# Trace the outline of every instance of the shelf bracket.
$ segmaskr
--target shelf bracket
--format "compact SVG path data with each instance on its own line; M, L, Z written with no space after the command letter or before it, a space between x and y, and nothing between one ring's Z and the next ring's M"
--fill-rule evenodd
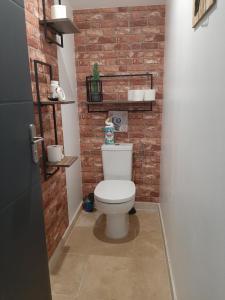
M39 118L40 130L41 137L45 138L44 125L42 111L42 107L40 90L39 79L39 65L47 67L49 72L50 78L50 80L53 80L53 74L52 65L49 64L38 60L34 60L35 83L36 86L37 100ZM42 143L42 154L43 166L44 176L45 180L46 180L55 174L59 169L60 168L56 168L51 174L48 170L46 149L45 140L43 140ZM54 104L53 106L53 110L52 110L54 125L54 130L55 144L58 144L58 137L56 119L56 112Z
M46 6L45 1L47 0L42 0L43 14L44 32L45 38L47 41L47 42L51 44L55 44L62 48L64 47L64 45L63 34L58 32L53 28L47 24L46 10ZM56 35L55 36L55 39L49 36L48 31L51 30L52 34ZM60 39L60 42L57 41L57 37L61 38ZM58 0L59 4L60 6L61 4L61 0Z

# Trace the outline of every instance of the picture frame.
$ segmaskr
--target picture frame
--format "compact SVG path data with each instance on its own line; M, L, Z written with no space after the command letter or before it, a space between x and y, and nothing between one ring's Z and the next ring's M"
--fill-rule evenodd
M198 24L208 12L216 3L216 0L193 0L193 14L192 25L194 29Z

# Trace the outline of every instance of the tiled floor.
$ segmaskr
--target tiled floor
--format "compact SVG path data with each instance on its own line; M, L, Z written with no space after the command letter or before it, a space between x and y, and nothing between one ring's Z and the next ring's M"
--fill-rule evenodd
M136 215L130 216L130 231L128 237L124 240L115 242L107 239L104 235L105 217L97 212L90 214L82 212L74 229L66 244L62 258L59 264L51 277L53 300L143 300L171 300L171 293L163 240L162 232L159 215L157 208L152 210L144 211L139 210Z

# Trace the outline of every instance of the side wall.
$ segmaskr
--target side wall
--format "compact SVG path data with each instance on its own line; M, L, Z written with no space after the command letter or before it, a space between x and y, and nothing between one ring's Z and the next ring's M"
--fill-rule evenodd
M130 142L134 144L134 178L137 188L137 201L159 202L160 159L161 121L163 81L164 29L165 9L164 5L154 6L130 7L74 11L74 19L81 31L75 38L76 54L76 62L80 119L81 139L81 156L83 183L83 191L85 195L93 191L96 185L103 177L100 147L104 140L103 128L107 113L87 113L86 99L85 77L91 74L93 63L99 63L101 74L137 73L154 72L154 86L157 90L157 100L153 108L153 112L129 112L128 133L116 133L116 142ZM105 86L105 95L108 100L127 99L127 87L121 79ZM137 79L136 85L140 84Z
M74 51L75 47L74 42L74 35L73 34L69 35L64 35L64 48L57 47L58 57L59 73L59 77L60 83L64 90L68 100L74 100L77 102L71 105L62 105L61 109L62 111L62 123L63 127L64 147L66 155L78 156L79 160L69 168L66 169L67 195L68 206L69 222L72 222L75 213L78 207L82 200L81 174L80 151L80 137L79 118L78 114L77 91L75 72L75 56ZM67 6L67 13L69 17L73 18L73 12L69 0L65 0L61 2Z
M49 257L52 255L63 235L68 225L68 212L67 201L66 180L65 171L61 168L56 174L47 181L44 180L42 175L42 189L44 212L48 252ZM58 72L57 51L56 46L49 44L45 41L43 31L38 20L43 18L41 0L25 0L26 21L28 46L29 50L33 97L36 102L36 91L34 79L34 73L33 60L36 59L52 64L54 71L54 78L58 80ZM44 116L44 126L46 134L46 143L50 144L54 143L53 123L51 116L51 108L43 108ZM41 94L45 99L48 93L47 80L44 68L41 68ZM63 144L63 135L61 117L61 112L60 107L57 109L58 119L57 123L59 136L59 143ZM37 108L34 105L35 111L35 120L37 131L39 128L39 124ZM48 5L47 6L49 12L51 1L47 1Z
M224 116L225 108L225 92L224 83L225 61L224 56L225 50L224 19L225 4L224 0L218 0L217 5L196 29L192 29L192 1L171 0L168 8L167 31L165 81L165 93L163 121L161 184L161 208L178 300L225 300L225 236L224 232L225 224L224 214L225 210L224 188L225 176L225 120Z

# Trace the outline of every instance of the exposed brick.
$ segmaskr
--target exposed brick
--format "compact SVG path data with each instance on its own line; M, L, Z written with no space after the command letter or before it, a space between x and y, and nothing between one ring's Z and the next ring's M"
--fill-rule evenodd
M148 21L146 18L137 19L135 18L133 19L131 19L130 24L130 25L134 27L137 26L146 26Z
M129 112L129 133L116 133L115 137L117 142L130 142L134 144L134 162L133 175L137 188L137 194L136 201L146 201L159 202L160 162L161 140L161 122L163 81L165 9L163 5L127 7L74 11L74 21L82 24L81 29L81 38L75 36L77 72L81 138L81 155L83 178L83 193L87 194L93 191L98 182L103 178L103 173L100 148L104 139L103 126L108 113L87 113L86 100L85 77L91 73L91 67L95 62L99 63L101 73L115 74L121 72L135 73L148 71L154 73L154 87L157 91L157 100L153 107L153 112ZM104 83L104 92L105 100L115 100L127 99L127 91L130 86L137 88L143 87L143 79L135 78L129 81L120 79L115 81L111 80ZM110 109L116 110L116 106L110 105ZM101 110L101 105L96 108ZM123 109L126 110L126 104ZM84 37L88 37L86 41Z
M115 43L116 43L116 38L114 37L101 37L98 39L98 43L100 44Z
M48 254L50 258L63 235L68 225L67 197L66 192L66 182L65 171L61 169L51 178L47 181L44 181L42 168L40 169L41 177L41 182L44 213L45 226ZM25 11L27 34L27 38L30 62L31 81L34 102L37 100L34 76L33 60L36 59L47 62L53 65L54 77L57 80L58 76L57 51L56 46L48 44L44 39L43 28L39 25L39 21L42 17L42 11L39 0L25 0ZM51 108L45 107L43 110L43 120L45 131L45 136L46 144L53 144L54 142L53 121L51 117ZM49 85L50 80L44 67L39 67L40 77L40 92L43 99L48 97ZM56 107L58 119L57 123L59 136L59 141L61 144L63 139L62 130L61 113L60 108ZM37 108L34 105L35 119L35 123L39 133L39 120ZM52 2L48 0L47 2L47 14L50 14L50 6ZM39 147L39 154L41 155L41 147Z
M143 49L155 49L159 48L159 44L155 42L150 42L146 43L143 43L141 47Z

